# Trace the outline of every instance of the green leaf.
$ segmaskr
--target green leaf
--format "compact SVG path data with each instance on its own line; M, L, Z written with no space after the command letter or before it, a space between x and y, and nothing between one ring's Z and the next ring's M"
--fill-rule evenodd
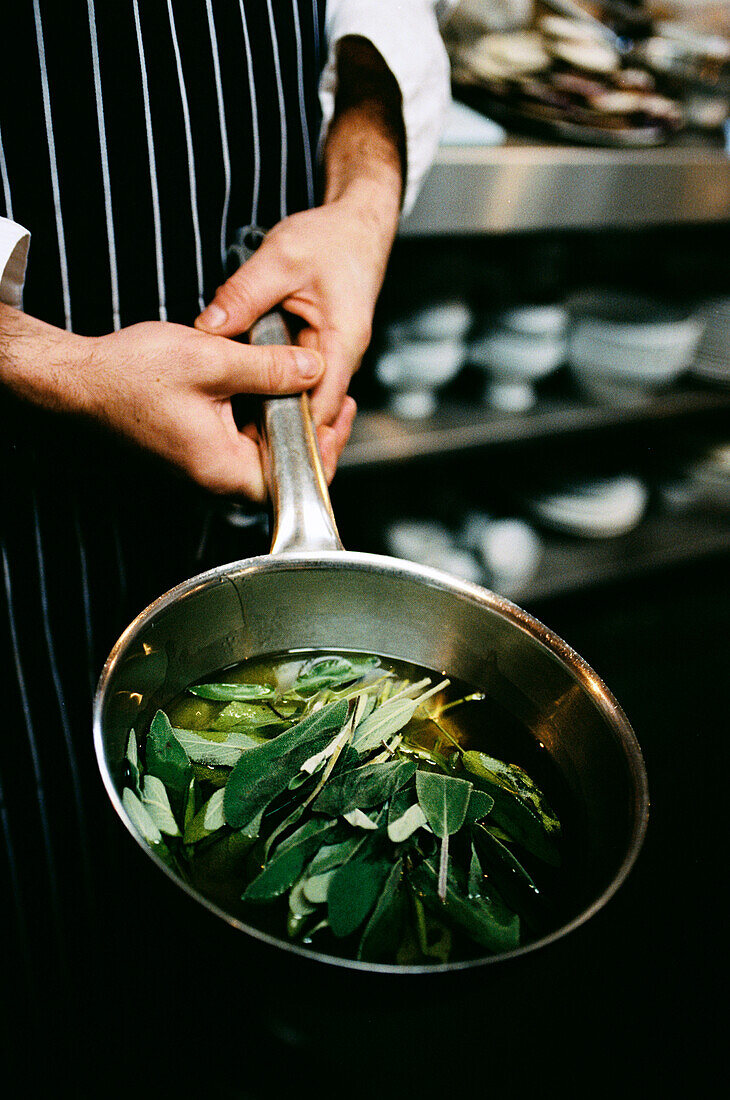
M306 899L313 904L326 904L329 885L337 870L335 867L334 869L315 875L307 876L304 882L303 892Z
M215 792L200 809L186 828L183 838L184 844L193 844L219 830L226 824L223 814L223 801L224 789L222 788Z
M319 819L310 820L288 839L280 844L274 855L263 868L261 872L249 885L242 896L245 901L268 901L279 896L291 887L299 877L307 860L333 832L333 821Z
M516 790L506 785L507 774L498 774L494 769L494 759L476 751L466 751L461 757L461 763L494 800L494 805L490 812L490 820L503 829L507 835L536 857L552 865L560 865L560 854L555 842L557 830L552 826L547 831L545 820L540 814L531 800L524 800Z
M389 815L387 830L389 839L394 843L402 843L426 823L427 819L419 803L414 802L398 816L393 818Z
M438 871L431 860L427 860L412 871L412 881L421 893L424 903L434 910L442 919L446 916L466 933L472 940L493 952L502 952L516 948L520 941L520 918L505 907L501 900L486 897L470 898L461 892L452 874L448 876L444 902L440 900L437 893Z
M336 655L316 658L306 663L298 673L293 689L301 693L310 693L326 687L331 688L360 679L374 670L379 664L378 658L368 658L358 662L354 662L341 656Z
M187 793L192 775L192 764L185 750L177 738L167 716L162 710L158 710L152 721L146 741L146 755L147 771L161 780L167 789L182 794Z
M136 793L140 794L140 785L141 771L139 761L137 744L135 731L132 729L129 735L125 757L125 762L127 767L128 779L129 784Z
M352 744L360 754L371 750L405 727L412 718L418 704L414 700L406 698L394 698L377 707L367 718L363 720L353 734Z
M149 774L144 777L141 795L143 805L161 832L171 836L180 836L180 830L175 820L165 786L158 777Z
M390 861L382 860L378 861L352 859L334 871L327 893L328 921L334 935L340 938L348 936L360 926L374 906L392 866Z
M129 788L124 788L122 795L122 804L131 822L141 837L153 846L159 844L162 840L161 831L138 796Z
M263 743L261 738L254 738L242 732L233 731L227 734L211 731L211 734L204 734L178 728L174 728L174 734L192 762L213 767L233 767L244 752Z
M494 800L492 796L481 790L474 788L471 793L465 819L465 824L471 824L488 816L494 805Z
M235 828L245 826L276 797L283 792L304 761L329 741L332 731L341 728L347 718L348 706L344 700L326 706L309 716L290 729L243 754L233 770L225 788L224 809L226 820Z
M274 690L271 686L248 683L207 683L193 686L186 689L193 695L211 701L236 701L249 702L253 700L260 700L265 701L275 696Z
M473 787L471 782L438 773L419 770L416 775L416 789L419 803L428 822L436 836L442 838L457 832L464 825Z
M242 701L233 701L223 708L210 722L213 731L226 732L233 730L250 733L270 728L276 729L290 726L301 707L292 705L277 705L276 711L263 700L258 704Z
M352 836L341 842L329 845L323 845L314 857L307 868L307 875L322 874L346 862L359 846L361 842L361 836Z
M313 804L314 810L335 815L341 815L356 809L365 809L383 804L388 799L411 779L416 771L416 765L408 761L390 761L385 763L368 764L333 775Z
M548 802L544 794L529 775L517 765L503 762L484 753L479 753L481 766L493 774L502 785L513 791L520 800L531 808L541 821L546 832L550 835L560 834L561 824Z
M375 962L383 962L392 961L397 946L401 940L407 912L408 899L402 887L403 861L398 859L388 874L377 901L364 930L358 947L357 958L362 961Z
M509 906L517 912L534 930L538 931L545 928L552 915L547 901L531 876L514 854L488 829L481 825L476 825L472 832L474 847L480 858L480 865L487 874L487 882L493 884Z

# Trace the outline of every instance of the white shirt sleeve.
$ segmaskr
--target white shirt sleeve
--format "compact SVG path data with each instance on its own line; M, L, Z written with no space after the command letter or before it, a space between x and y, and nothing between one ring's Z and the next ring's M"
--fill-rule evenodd
M454 0L391 0L387 4L382 0L327 0L325 29L329 55L320 80L320 98L323 115L323 135L333 116L336 87L336 43L347 34L367 38L378 51L400 86L406 139L407 173L403 209L404 214L412 208L423 178L431 164L439 142L450 97L449 63L437 21L448 12Z
M30 236L29 232L22 226L4 217L0 217L0 303L22 309L22 298Z

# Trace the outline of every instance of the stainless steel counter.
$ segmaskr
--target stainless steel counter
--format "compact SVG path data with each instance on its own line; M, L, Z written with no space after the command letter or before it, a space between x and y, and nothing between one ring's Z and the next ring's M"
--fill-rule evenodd
M654 149L617 149L534 143L511 136L505 144L496 146L442 145L413 210L404 221L401 232L406 236L490 233L553 229L619 227L724 221L730 219L730 157L720 148L689 139Z

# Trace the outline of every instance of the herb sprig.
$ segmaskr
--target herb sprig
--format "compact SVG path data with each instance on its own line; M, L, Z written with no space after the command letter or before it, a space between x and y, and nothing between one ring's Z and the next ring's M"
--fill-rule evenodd
M253 920L270 910L282 936L328 953L409 966L514 949L539 917L544 901L532 867L559 864L561 825L536 783L519 767L463 747L440 721L441 713L482 697L477 694L438 704L449 681L405 680L382 667L379 659L323 655L291 667L276 685L226 682L192 685L190 695L221 706L208 731L174 728L165 712L158 710L140 747L132 730L127 749L123 805L138 834L187 882ZM435 748L426 750L419 735L425 723L435 735Z

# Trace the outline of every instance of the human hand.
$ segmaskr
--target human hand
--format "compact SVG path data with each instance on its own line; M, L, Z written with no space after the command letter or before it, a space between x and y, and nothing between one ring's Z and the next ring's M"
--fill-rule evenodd
M220 494L243 494L258 502L266 498L258 445L254 430L239 431L234 420L230 397L238 393L273 394L297 393L317 383L324 367L318 353L285 347L252 347L170 323L144 322L101 337L83 337L55 328L9 307L0 307L0 377L18 395L46 408L91 417L182 470L203 487ZM351 412L344 412L337 426L319 434L325 473L330 479L351 423Z
M337 201L288 217L269 232L255 254L218 289L212 302L195 322L199 330L231 336L247 331L257 318L278 305L304 323L297 337L298 345L318 350L325 361L325 373L311 394L312 414L316 425L336 425L351 379L369 343L373 313L385 270L393 233L382 226L382 212L370 209L365 187L356 195L350 193Z

